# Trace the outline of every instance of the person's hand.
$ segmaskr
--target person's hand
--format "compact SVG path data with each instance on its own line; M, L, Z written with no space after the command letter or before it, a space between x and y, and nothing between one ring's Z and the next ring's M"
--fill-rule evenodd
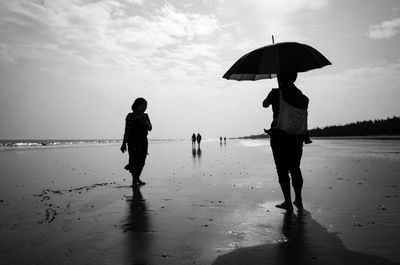
M120 149L123 154L125 152L127 148L126 149L126 144L122 144Z

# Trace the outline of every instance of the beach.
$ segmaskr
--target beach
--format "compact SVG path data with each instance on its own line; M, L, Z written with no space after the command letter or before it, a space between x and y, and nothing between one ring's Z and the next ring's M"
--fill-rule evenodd
M282 198L268 139L256 140L228 139L226 145L216 140L203 141L200 148L192 148L190 141L150 141L149 152L141 179L148 184L138 188L131 188L131 175L124 169L129 157L119 151L120 143L112 142L41 146L20 146L0 149L0 264L263 264L353 264L359 262L363 264L400 264L400 141L379 139L317 139L310 145L304 146L302 163L304 211L287 214L275 206Z

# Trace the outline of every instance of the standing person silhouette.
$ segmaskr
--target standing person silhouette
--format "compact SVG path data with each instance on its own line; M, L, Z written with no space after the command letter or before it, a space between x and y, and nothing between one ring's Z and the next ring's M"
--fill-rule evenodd
M196 143L196 135L194 132L192 135L192 145L195 145Z
M290 173L292 184L295 194L295 199L293 204L300 209L302 209L302 195L303 179L300 167L303 149L303 142L307 140L308 131L307 130L307 111L309 100L294 84L297 77L297 73L289 74L277 74L279 89L272 89L263 103L263 107L266 108L272 105L273 115L273 120L271 124L271 129L265 131L270 135L270 142L277 171L279 181L284 197L284 202L279 204L275 206L289 211L293 211L293 207L291 199L291 191L289 173ZM284 114L279 115L279 111L286 112L290 118L297 113L299 118L292 127L298 127L294 129L302 132L298 134L286 133L284 126L281 126ZM290 113L290 109L298 112ZM284 106L291 105L287 107Z
M132 186L141 185L146 184L139 178L145 164L146 157L148 153L148 138L147 140L148 131L152 131L152 126L148 114L144 112L147 108L147 101L143 98L137 98L134 102L131 108L133 112L129 113L126 117L125 122L125 131L122 144L120 150L124 153L128 147L129 160L129 164L125 168L129 170L132 176Z
M196 139L197 139L198 147L199 149L200 147L201 139L203 138L201 136L198 132Z

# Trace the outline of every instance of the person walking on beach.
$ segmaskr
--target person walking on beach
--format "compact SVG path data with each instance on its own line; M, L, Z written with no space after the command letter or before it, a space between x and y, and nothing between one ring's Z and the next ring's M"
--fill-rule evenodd
M270 143L275 163L279 181L284 197L284 202L279 204L275 206L292 212L293 208L291 197L290 176L295 194L295 199L293 203L297 208L302 209L302 195L303 179L300 167L303 149L303 144L307 139L307 111L309 100L294 84L297 77L297 73L289 74L277 74L279 89L272 89L263 103L263 107L267 108L272 104L273 116L273 120L270 129L265 131L270 135ZM296 117L295 121L291 117Z
M194 132L192 135L192 145L194 146L196 143L196 135Z
M203 138L201 136L198 132L196 139L197 139L198 147L199 149L200 147L201 139Z
M152 126L148 114L144 112L147 108L147 101L143 98L137 98L134 102L131 108L133 112L129 113L126 117L125 122L125 131L122 144L120 150L124 153L128 147L129 160L129 164L125 168L131 172L132 178L132 186L140 185L144 185L146 183L139 179L145 163L146 157L148 153L148 138L147 140L148 131L152 131Z
M220 137L220 145L222 145L222 137Z

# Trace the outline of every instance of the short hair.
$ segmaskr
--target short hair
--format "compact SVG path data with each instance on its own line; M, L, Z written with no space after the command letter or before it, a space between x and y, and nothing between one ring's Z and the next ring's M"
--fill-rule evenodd
M285 73L277 74L278 82L281 83L287 84L289 83L291 84L295 82L297 78L297 73L295 72L293 73Z
M139 105L143 104L141 103L146 103L147 105L147 101L143 98L136 98L131 107L132 111L136 111Z

